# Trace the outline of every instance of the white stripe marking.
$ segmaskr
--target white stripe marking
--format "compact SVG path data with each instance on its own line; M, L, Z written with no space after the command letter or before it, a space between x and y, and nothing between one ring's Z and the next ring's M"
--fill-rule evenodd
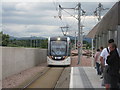
M84 88L82 80L80 75L79 68L80 67L71 67L71 72L70 81L70 85L69 86L70 90L74 88Z
M70 83L69 88L73 88L73 67L71 67L71 72L70 79Z

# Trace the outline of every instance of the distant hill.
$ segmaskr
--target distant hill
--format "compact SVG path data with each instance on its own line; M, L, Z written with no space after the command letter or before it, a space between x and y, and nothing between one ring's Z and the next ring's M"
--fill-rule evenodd
M19 37L21 38L17 37L10 36L10 40L15 40L13 39L20 40L31 40L38 39L42 39L43 40L48 38L40 37Z
M30 40L39 39L44 40L48 38L40 37L19 37L21 38L17 37L10 36L10 40L15 40L13 39L20 40ZM83 40L88 42L91 43L91 38L87 38L86 36L83 36ZM70 37L71 40L75 40L75 37L73 36L67 36Z
M85 38L83 40L88 42L91 43L92 43L92 42L91 38L87 38L86 36L82 37Z
M87 38L84 34L83 39L83 40L88 42L91 43L91 38ZM75 37L71 36L67 36L70 37L71 40L75 40Z

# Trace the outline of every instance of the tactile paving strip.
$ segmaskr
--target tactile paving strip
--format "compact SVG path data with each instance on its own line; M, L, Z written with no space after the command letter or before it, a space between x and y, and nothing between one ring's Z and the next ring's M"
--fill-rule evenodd
M90 81L87 76L87 75L82 67L79 67L79 71L82 81L84 88L93 88L93 87Z

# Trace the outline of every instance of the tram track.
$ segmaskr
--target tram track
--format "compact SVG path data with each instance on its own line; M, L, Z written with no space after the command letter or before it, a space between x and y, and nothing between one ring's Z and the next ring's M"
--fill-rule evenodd
M25 84L23 88L24 90L28 88L55 88L56 85L60 77L65 69L65 67L48 67L47 69L42 72L42 73L38 75L34 78L28 83L26 85Z

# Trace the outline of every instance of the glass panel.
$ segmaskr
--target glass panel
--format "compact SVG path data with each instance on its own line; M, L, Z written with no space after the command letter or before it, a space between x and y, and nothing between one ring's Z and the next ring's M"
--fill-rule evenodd
M53 55L58 56L62 56L66 55L66 42L64 41L51 41L51 55L55 56Z

